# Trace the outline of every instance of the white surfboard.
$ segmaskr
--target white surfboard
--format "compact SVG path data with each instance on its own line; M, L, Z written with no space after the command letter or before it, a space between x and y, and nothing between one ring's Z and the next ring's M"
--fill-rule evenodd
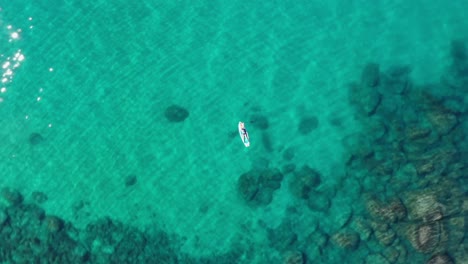
M249 147L250 146L250 142L249 137L246 129L244 135L243 127L245 130L245 126L243 122L239 122L238 126L238 130L242 141L244 143L245 147Z

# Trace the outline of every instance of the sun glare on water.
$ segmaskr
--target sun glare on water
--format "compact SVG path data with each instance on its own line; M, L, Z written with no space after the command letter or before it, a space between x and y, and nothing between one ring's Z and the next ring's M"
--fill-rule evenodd
M0 82L0 103L5 102L6 94L8 90L8 86L13 80L16 69L19 68L22 63L26 58L21 49L17 49L13 54L5 54L3 50L0 49L0 63L1 67L0 71L1 75ZM17 45L12 42L21 41L21 37L22 29L17 29L12 25L6 25L6 32L8 32L8 42L13 43L9 45L17 46L20 42ZM7 46L5 43L0 43L0 47ZM27 20L31 21L32 19L31 17Z

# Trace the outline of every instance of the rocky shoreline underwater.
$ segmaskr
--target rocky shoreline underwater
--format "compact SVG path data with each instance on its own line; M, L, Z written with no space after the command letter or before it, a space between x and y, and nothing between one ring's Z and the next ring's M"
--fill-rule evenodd
M418 85L411 80L411 66L395 66L384 70L375 62L364 66L360 80L349 84L349 102L355 111L355 118L363 127L362 132L345 138L343 143L348 153L343 163L345 174L337 176L339 184L330 189L321 188L323 175L306 164L294 164L294 148L284 149L282 155L283 164L267 168L253 168L238 177L237 192L248 208L264 208L271 203L278 189L286 185L291 196L301 207L287 209L290 213L278 227L274 228L256 222L266 234L268 248L260 252L275 252L274 256L259 256L258 247L246 236L229 252L218 256L195 257L180 253L181 238L158 230L143 231L106 217L90 224L85 229L77 229L73 224L53 215L49 215L40 207L48 195L37 192L26 198L17 190L5 187L0 191L0 263L266 263L300 264L307 263L421 263L434 264L467 263L468 255L467 221L468 214L468 52L464 41L455 40L451 44L452 65L445 71L439 83ZM355 199L356 203L336 215L332 208L338 194L345 192ZM298 131L306 137L318 124L315 117L307 117L299 124ZM333 229L321 223L321 219L306 219L302 210L308 210L318 216L332 219ZM268 118L260 116L255 118L260 129L268 130ZM35 135L31 141L32 146L40 143L43 139ZM181 123L189 114L185 112L176 116Z

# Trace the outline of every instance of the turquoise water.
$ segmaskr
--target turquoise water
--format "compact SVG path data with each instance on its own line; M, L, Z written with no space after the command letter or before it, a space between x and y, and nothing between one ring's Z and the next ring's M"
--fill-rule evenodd
M48 198L39 205L49 214L57 216L81 231L105 216L151 235L161 230L171 237L172 259L162 263L229 263L285 263L289 251L300 252L307 263L422 263L444 251L459 263L466 255L466 171L463 159L467 152L467 72L454 73L454 64L465 66L462 44L468 38L467 1L327 1L263 2L241 1L110 1L41 1L0 2L0 59L3 67L0 100L1 186L17 190L25 196L24 203L38 203L32 192L41 192ZM443 205L444 218L435 220L442 230L457 230L437 235L450 241L425 250L413 245L407 231L434 224L415 210L421 200ZM382 202L380 213L395 199L403 201L406 213L397 222L376 219L370 205L376 199ZM353 95L350 83L373 77L360 76L368 63L377 63L381 77L378 85L372 87L383 99L361 86ZM448 161L437 156L428 167L445 162L444 168L425 174L422 157L433 157L432 153L451 153ZM188 116L180 122L172 122L164 114L172 104L188 110ZM246 198L239 180L248 172L260 182L246 181L258 191ZM238 121L245 121L252 145L245 149L238 135ZM265 171L281 171L280 188L267 187ZM321 182L310 187L310 171L303 173L303 165L318 173ZM91 256L108 254L93 241L88 249ZM410 136L421 127L430 130L431 137ZM437 100L421 100L420 91L430 92ZM377 105L376 112L362 114L358 109ZM392 89L405 82L405 91L396 96ZM404 158L389 164L379 165L399 154ZM460 189L448 198L448 187L454 185ZM386 245L381 238L397 237ZM413 228L415 219L421 222Z

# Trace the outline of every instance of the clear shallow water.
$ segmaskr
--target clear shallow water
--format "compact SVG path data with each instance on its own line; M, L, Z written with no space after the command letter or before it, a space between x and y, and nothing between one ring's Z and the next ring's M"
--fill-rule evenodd
M316 258L314 249L307 249L307 234L321 232L331 237L361 216L367 218L366 195L386 193L385 197L399 192L401 187L382 189L388 182L371 176L363 178L349 172L345 159L354 151L356 134L363 139L377 131L354 112L356 106L349 103L349 82L360 81L362 68L369 62L379 63L382 72L395 65L410 65L412 81L417 85L438 82L451 65L450 44L452 39L464 39L467 25L463 18L466 3L459 1L453 3L388 1L346 3L339 1L323 4L315 2L293 3L255 3L240 1L221 4L182 2L171 4L146 1L130 4L123 1L103 1L85 4L78 2L56 3L41 1L32 4L19 2L0 5L0 49L4 78L0 109L3 185L17 189L27 197L34 191L41 191L49 197L40 207L82 228L104 215L142 229L159 228L178 237L177 252L195 256L224 253L234 249L234 245L249 246L253 252L244 253L245 261L272 262L289 249L301 250L310 259ZM326 193L331 201L328 211L311 210L305 202L291 194L288 182L298 176L293 173L286 174L269 205L251 207L238 195L238 178L253 168L280 168L294 163L298 170L305 164L321 173L321 182L317 190ZM279 232L298 235L298 243L288 249L274 244L282 238L266 235L286 221L294 223L291 230ZM165 109L174 103L189 110L189 117L181 123L171 123L164 116ZM329 263L346 254L331 242L322 246L320 258ZM252 148L244 149L237 135L236 126L239 120L247 121ZM374 242L362 243L352 256L360 260L370 252L381 252ZM305 135L299 132L300 121L307 117L316 117L317 127ZM137 177L137 184L127 187L124 183L131 174ZM38 144L31 144L31 133L41 134ZM284 158L287 150L293 153L294 158ZM268 121L268 129L261 125L264 118ZM430 255L419 254L417 258L428 259ZM464 94L451 89L446 94ZM416 184L423 191L428 184ZM395 186L399 186L399 177L394 177Z

